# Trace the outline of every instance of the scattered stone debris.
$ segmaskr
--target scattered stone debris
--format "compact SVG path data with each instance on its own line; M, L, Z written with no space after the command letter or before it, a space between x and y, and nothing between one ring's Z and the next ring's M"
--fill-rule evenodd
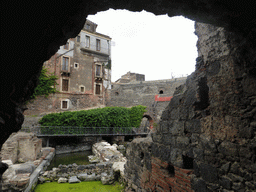
M93 151L95 155L87 156L92 164L86 165L79 165L75 164L64 165L60 164L58 167L40 174L39 180L43 182L49 182L58 181L58 183L64 183L68 182L71 183L75 183L83 181L100 181L104 184L112 184L116 179L115 175L123 177L124 175L124 164L126 163L126 159L117 149L118 146L115 144L111 146L108 142L100 142L93 145Z
M38 159L34 161L28 161L24 163L14 164L13 164L12 160L5 160L1 161L5 163L10 167L4 172L2 179L2 186L1 190L10 192L15 191L24 191L30 186L28 185L32 185L36 182L35 180L35 176L37 180L37 176L34 174L36 169L40 167L43 164L40 169L42 169L50 163L46 163L52 159L47 159L48 155L52 152L54 155L54 148L42 148L40 154L42 154L42 156ZM39 183L41 183L45 182L45 178L39 178ZM43 173L47 175L47 172Z
M68 181L70 184L73 183L80 183L81 181L76 177L78 176L71 176Z
M98 157L93 155L89 155L91 156L88 156L89 162L92 163L99 163L100 161Z

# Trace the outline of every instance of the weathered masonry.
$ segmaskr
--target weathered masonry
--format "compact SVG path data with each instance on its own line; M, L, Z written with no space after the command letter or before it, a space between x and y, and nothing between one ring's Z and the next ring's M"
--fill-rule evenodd
M173 95L176 88L177 87L185 83L186 77L177 78L161 80L149 81L145 81L145 75L134 73L129 72L124 75L114 83L112 83L110 93L110 98L106 104L109 106L118 106L129 107L138 105L142 105L147 106L147 112L144 116L149 116L154 122L158 122L164 109L166 108L170 100Z
M141 157L129 159L126 167L128 180L132 181L137 177L133 187L141 190L176 191L255 191L255 161L256 141L255 137L256 117L256 105L255 101L256 91L256 66L255 1L249 0L245 1L215 0L182 0L173 1L167 0L157 1L122 1L109 0L103 1L96 0L91 2L85 1L62 1L62 4L52 2L34 2L30 4L6 2L2 5L1 43L5 46L1 70L0 112L1 138L1 146L11 133L19 130L23 121L23 103L28 100L34 89L43 63L56 53L60 45L65 45L68 39L76 37L84 26L86 15L111 8L118 9L127 9L131 11L139 11L143 9L157 15L166 13L170 16L183 15L198 22L207 23L207 24L196 23L196 32L199 38L198 45L198 56L196 70L176 92L169 105L163 113L161 122L156 132L152 134L152 140L135 140L130 147L130 158L134 155ZM137 172L131 172L132 166L137 166ZM6 169L5 165L1 163L1 173Z
M40 96L28 103L26 107L29 109L23 114L28 115L38 115L42 113L57 112L71 110L79 110L100 105L104 105L108 95L107 90L110 89L111 75L111 37L96 32L97 24L90 21L86 20L84 27L76 37L77 38L70 38L65 45L61 46L55 55L52 56L48 61L44 62L44 65L50 72L58 77L55 86L58 92L54 94L52 94L47 98Z
M256 139L255 135L256 127L256 98L255 94L256 88L255 73L249 69L245 70L241 68L241 63L237 62L241 59L233 49L239 50L240 44L237 44L237 38L222 28L213 26L208 24L196 23L195 27L198 38L197 44L199 56L197 59L196 71L189 76L185 84L177 88L169 105L163 113L158 127L155 133L152 134L152 138L142 139L134 141L129 148L128 159L126 166L126 174L131 188L136 190L157 191L200 191L204 192L211 191L254 191L256 188Z
M111 95L111 99L108 104L108 105L113 106L122 106L126 107L138 105L138 104L142 105L149 106L149 107L153 105L155 100L155 96L158 95L161 97L166 97L173 96L173 94L176 88L177 87L182 84L186 82L186 77L182 77L184 78L178 78L162 80L150 81L132 81L128 83L112 83L112 87L110 97Z

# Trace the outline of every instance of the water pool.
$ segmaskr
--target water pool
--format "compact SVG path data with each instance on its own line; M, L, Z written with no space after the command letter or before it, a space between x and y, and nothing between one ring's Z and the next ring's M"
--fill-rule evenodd
M54 159L51 162L50 166L48 166L47 170L51 170L54 167L58 167L58 165L63 164L61 165L66 165L76 163L78 165L86 165L91 163L88 160L88 156L91 155L92 155L92 151L82 151L84 152L79 152L71 153L61 154L55 155Z

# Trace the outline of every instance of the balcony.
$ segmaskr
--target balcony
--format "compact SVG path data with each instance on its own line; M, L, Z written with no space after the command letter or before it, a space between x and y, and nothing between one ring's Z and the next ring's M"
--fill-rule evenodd
M64 71L62 69L60 74L63 76L68 76L69 78L70 74L70 71Z
M80 50L88 53L95 54L108 57L110 56L109 51L107 48L102 47L101 46L100 51L96 51L96 45L90 45L90 47L86 47L86 45L83 41L80 45Z

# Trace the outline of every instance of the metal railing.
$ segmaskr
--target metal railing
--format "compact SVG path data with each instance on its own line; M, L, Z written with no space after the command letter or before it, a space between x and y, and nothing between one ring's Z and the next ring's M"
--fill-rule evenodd
M87 46L85 42L81 42L80 45L81 48L87 49L92 51L96 51L100 53L104 53L109 55L110 53L110 49L106 47L101 46L98 48L95 44L91 44Z
M145 135L149 133L149 130L145 128L122 127L84 127L64 126L40 126L36 127L24 127L19 131L26 132L32 132L36 134L36 135L40 137L47 136L110 136L131 135Z

